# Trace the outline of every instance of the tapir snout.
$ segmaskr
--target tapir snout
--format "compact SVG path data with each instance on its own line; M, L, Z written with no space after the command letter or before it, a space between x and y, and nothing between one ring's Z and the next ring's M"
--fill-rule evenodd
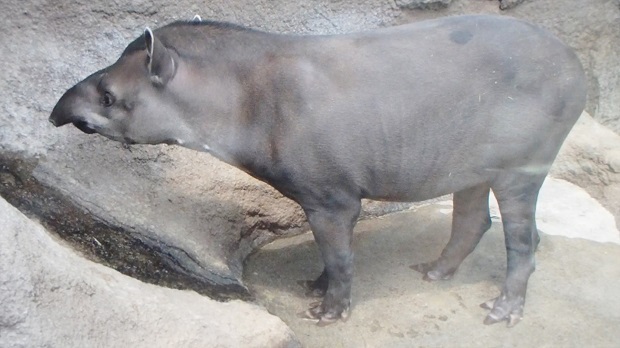
M79 111L86 111L79 104L84 102L85 95L82 85L79 84L66 91L54 108L48 120L56 127L60 127L70 123L83 132L87 134L92 134L97 132L95 128L91 123L87 121L85 115L81 115Z
M72 102L71 100L77 86L75 86L68 90L61 98L54 108L49 118L49 120L54 126L59 127L63 126L69 123L78 122L79 118L78 116L74 114L72 106L71 107Z

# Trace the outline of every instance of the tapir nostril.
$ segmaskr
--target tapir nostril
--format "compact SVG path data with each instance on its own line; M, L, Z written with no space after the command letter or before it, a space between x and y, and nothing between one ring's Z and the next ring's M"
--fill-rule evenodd
M72 122L75 118L71 113L69 113L65 112L62 108L57 107L56 106L52 112L52 113L48 119L55 127L60 127L67 124Z

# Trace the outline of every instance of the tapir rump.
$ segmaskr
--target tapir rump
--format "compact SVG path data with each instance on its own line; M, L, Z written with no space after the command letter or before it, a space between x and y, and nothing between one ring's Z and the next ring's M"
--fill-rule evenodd
M352 231L360 212L360 200L420 201L454 192L454 207L451 238L437 260L414 267L430 280L449 279L491 225L488 201L491 188L500 205L507 251L507 275L499 296L485 304L489 311L484 323L507 321L511 327L522 318L528 279L535 268L534 253L539 240L535 220L537 194L561 145L584 108L586 97L586 78L576 55L549 32L519 20L494 16L457 16L348 35L308 36L272 34L225 23L205 21L176 22L153 31L147 28L142 36L131 42L115 64L96 72L68 90L54 108L49 119L56 127L71 123L86 133L96 133L127 144L174 144L209 153L267 183L299 204L306 214L325 265L317 280L304 282L312 293L323 295L322 302L303 313L322 325L349 317L353 253L351 246Z

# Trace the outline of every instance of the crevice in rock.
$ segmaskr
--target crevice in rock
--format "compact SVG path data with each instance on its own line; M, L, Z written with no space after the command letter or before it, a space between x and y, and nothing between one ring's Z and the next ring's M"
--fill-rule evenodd
M448 7L453 0L396 0L395 2L398 7L402 9L430 10L438 10L443 9Z
M515 7L519 5L525 1L526 0L500 0L500 9L503 10L507 10Z
M106 265L124 274L150 283L177 289L190 289L217 300L243 299L249 301L252 297L246 287L237 279L227 278L205 269L182 250L126 228L103 221L77 205L70 199L56 189L45 186L32 176L32 172L37 165L38 159L18 154L0 152L0 195L27 216L38 221L48 230L65 240L76 250L89 259ZM194 265L209 276L192 271L187 265Z

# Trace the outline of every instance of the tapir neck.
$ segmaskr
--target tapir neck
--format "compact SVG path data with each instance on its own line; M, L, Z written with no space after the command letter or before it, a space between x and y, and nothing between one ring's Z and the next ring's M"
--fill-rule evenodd
M253 111L248 109L246 100L248 93L238 75L231 72L226 72L227 66L223 64L219 69L209 69L190 62L180 62L177 74L170 87L185 111L182 115L178 126L188 130L178 139L177 144L190 149L206 152L227 163L246 171L251 172L247 165L248 158L261 158L265 156L263 152L267 134L260 126L247 119ZM252 64L247 62L236 62L235 69L252 69L242 64Z

